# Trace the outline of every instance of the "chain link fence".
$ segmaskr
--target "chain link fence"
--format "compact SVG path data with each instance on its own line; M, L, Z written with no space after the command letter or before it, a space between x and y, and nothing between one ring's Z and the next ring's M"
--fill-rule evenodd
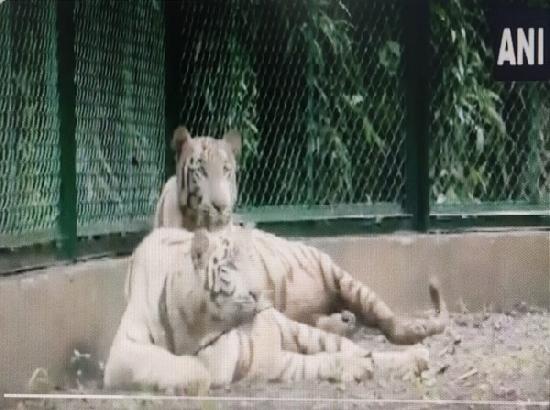
M494 81L490 76L495 57L490 48L489 28L484 11L486 4L481 1L459 1L443 2L431 1L431 9L433 61L432 65L433 81L430 134L432 138L430 162L431 193L432 209L460 212L467 210L484 209L494 210L529 209L548 210L550 205L549 181L550 161L549 141L550 83L503 83Z
M59 177L59 162L57 102L57 86L55 6L39 0L32 0L23 2L0 3L0 237L0 246L15 246L25 243L56 239L60 182Z
M285 220L316 217L404 215L407 151L404 61L403 0L310 0L288 1L260 0L202 1L178 1L181 24L179 35L179 84L172 84L182 97L178 120L196 135L220 136L231 127L240 130L245 140L241 163L239 210L257 220ZM165 21L162 1L74 0L75 99L77 186L77 233L81 237L148 229L164 177L165 127ZM431 50L430 196L432 211L475 212L481 209L547 210L550 205L550 87L548 83L498 83L491 79L492 58L483 1L459 0L447 2L431 1ZM5 1L0 8L0 247L11 247L58 239L60 183L57 63L56 2L52 0Z
M164 177L164 24L161 5L150 0L130 1L94 0L77 0L75 6L75 56L77 175L77 227L79 236L94 235L116 232L135 231L148 229Z
M237 128L242 132L244 139L240 192L240 207L243 212L274 210L276 219L293 207L292 218L321 208L325 212L365 213L374 203L387 212L400 209L404 193L404 112L401 57L402 37L400 25L393 22L401 12L400 1L370 1L368 7L361 1L306 1L288 2L266 1L201 2L183 1L181 14L186 17L180 43L185 44L180 63L181 93L185 96L179 119L196 135L221 135L226 129Z

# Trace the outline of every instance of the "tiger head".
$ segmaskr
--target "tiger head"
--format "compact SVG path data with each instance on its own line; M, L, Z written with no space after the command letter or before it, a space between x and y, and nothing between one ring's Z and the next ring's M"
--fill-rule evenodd
M235 265L234 255L236 251L227 238L210 234L204 229L200 229L195 234L192 241L191 252L194 269L199 274L205 293L206 311L211 321L215 322L217 327L228 329L253 319L258 307L256 292L250 290L245 275Z
M234 131L228 132L221 140L210 137L198 137L192 138L185 127L179 127L175 130L172 142L172 147L176 153L176 178L177 182L179 207L184 217L191 221L193 229L204 227L211 231L224 227L231 223L231 215L238 195L236 179L237 159L241 150L241 136Z

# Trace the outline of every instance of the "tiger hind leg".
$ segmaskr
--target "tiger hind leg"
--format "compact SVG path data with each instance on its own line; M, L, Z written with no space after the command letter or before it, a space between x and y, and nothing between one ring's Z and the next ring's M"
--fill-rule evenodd
M392 343L410 345L419 343L426 337L442 333L449 323L449 314L445 303L441 297L440 288L436 281L432 280L429 285L430 298L436 314L426 318L413 319L398 317L380 297L368 287L346 274L339 280L340 290L340 295L345 303L349 304L351 310L360 315L368 325L373 325L379 328Z
M257 314L251 326L241 326L219 337L199 350L198 358L210 372L212 386L222 386L244 378L277 381L320 380L350 381L355 380L359 381L371 376L373 361L370 353L347 339L289 319L274 308L269 308Z
M411 371L417 374L427 366L428 352L423 346L417 346L398 352L368 352L345 338L288 319L282 314L274 309L267 309L257 315L251 328L242 326L216 339L213 344L206 346L198 352L198 358L209 371L213 386L222 386L244 378L249 380L256 379L275 381L323 380L343 382L360 381L370 378L375 374L390 373L400 375Z
M255 352L255 360L251 360L250 371L251 375L263 374L265 379L282 381L315 379L349 381L354 380L362 380L370 375L372 368L371 352L357 345L347 338L292 320L274 308L264 310L258 314L255 320L250 339L253 348L248 350Z
M337 334L315 327L292 320L280 312L271 308L269 314L272 321L278 326L283 350L305 354L314 354L323 352L332 353L343 353L348 355L363 356L367 356L371 353L350 340Z
M408 319L397 317L387 304L371 289L354 278L347 272L336 265L329 256L310 247L310 252L316 256L324 281L330 292L334 293L341 301L345 307L357 315L359 319L363 321L368 325L378 327L393 344L415 344L432 335L442 333L448 324L449 316L446 305L441 297L440 286L436 280L431 280L429 287L430 298L437 314L428 318L420 319Z
M292 320L276 310L263 313L279 327L281 352L279 358L275 363L274 372L270 374L269 380L292 381L318 379L348 382L353 380L361 381L374 375L392 375L400 377L410 373L417 375L428 367L429 353L427 349L421 345L413 346L401 351L377 352L370 352L344 337L304 324Z
M286 381L309 380L313 379L343 381L360 381L372 376L389 375L400 377L410 373L417 375L428 368L429 352L423 345L412 346L402 351L370 352L357 345L350 340L335 334L291 320L277 311L271 311L270 315L272 320L278 325L281 335L282 358L276 362L279 370L275 375L276 380Z
M322 352L314 354L303 354L294 352L282 351L281 359L272 369L268 378L271 381L283 381L322 380L345 382L349 382L354 381L359 382L372 377L373 367L373 359L370 357L358 357L350 356L340 352L332 353Z

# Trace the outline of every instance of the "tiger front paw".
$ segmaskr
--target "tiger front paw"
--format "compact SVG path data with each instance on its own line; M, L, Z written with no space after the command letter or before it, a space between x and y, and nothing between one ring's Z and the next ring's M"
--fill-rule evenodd
M167 371L164 379L159 381L158 386L161 391L168 395L187 396L204 396L208 393L211 383L211 377L209 372L201 363L196 360L185 360L187 357L179 357L181 363L176 367L178 371L176 372Z
M373 365L372 358L357 355L351 356L347 355L343 355L338 358L339 376L336 381L347 383L352 381L359 382L363 381L372 377L373 373Z
M377 374L391 374L395 376L402 377L409 375L419 375L420 373L428 368L429 358L429 353L428 349L421 345L417 345L401 351L379 352L374 352L373 355L374 366Z
M413 370L415 374L419 375L423 371L428 369L429 363L429 350L425 347L421 345L417 345L405 350L410 354L412 366L412 370Z

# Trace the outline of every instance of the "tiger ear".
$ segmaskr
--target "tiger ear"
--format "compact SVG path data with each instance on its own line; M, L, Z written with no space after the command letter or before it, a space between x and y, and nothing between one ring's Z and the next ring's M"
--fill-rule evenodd
M197 269L202 269L206 268L208 256L209 243L209 239L205 229L198 229L192 238L191 253L192 259L195 263Z
M171 144L172 149L175 151L177 156L179 156L182 148L184 144L192 139L190 134L186 127L180 125L174 132Z
M230 130L224 134L223 139L229 146L235 157L237 159L240 157L242 148L242 139L241 135L238 131L234 130Z

